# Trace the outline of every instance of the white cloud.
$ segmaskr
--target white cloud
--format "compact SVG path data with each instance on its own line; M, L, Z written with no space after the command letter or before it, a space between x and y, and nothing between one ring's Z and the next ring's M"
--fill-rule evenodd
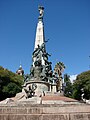
M70 75L70 79L73 84L74 79L75 80L76 80L77 74L75 75Z

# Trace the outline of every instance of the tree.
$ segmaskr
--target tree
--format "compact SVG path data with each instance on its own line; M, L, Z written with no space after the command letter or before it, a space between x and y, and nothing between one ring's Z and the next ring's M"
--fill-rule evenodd
M78 75L75 82L74 81L73 88L73 97L78 100L81 100L82 99L82 95L83 93L83 98L86 99L90 99L90 71L85 71L87 72L84 72Z
M22 90L21 87L20 88L17 84L13 82L10 82L6 85L8 86L3 86L3 90L2 91L4 95L4 96L8 98L9 97L14 97L16 94L17 93L21 91Z
M61 91L62 89L62 82L63 84L62 80L63 82L62 74L65 68L65 66L63 62L57 62L55 66L54 71L57 73L59 81L58 79L57 84L56 88L57 86L57 91Z
M70 80L70 76L68 74L64 74L64 95L67 97L72 97L73 89L72 84Z
M0 100L2 100L8 97L12 97L15 96L16 93L21 91L23 82L23 76L16 75L16 74L0 66Z
M63 62L57 62L54 69L56 69L57 73L58 71L59 77L61 75L65 68L65 66Z

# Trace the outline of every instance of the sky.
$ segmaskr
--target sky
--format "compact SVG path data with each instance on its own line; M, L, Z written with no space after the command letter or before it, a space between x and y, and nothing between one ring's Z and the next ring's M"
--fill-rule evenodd
M34 49L35 36L36 32L36 28L38 20L39 13L38 10L38 5L40 5L44 6L44 20L45 40L49 39L48 43L46 43L46 48L48 53L52 54L52 56L48 60L52 62L52 66L54 69L55 64L60 61L64 63L66 67L64 74L66 73L72 76L75 75L79 74L90 69L90 17L90 0L0 0L0 66L2 66L14 72L19 68L20 62L25 72L25 74L29 73L31 64L32 64L32 53Z

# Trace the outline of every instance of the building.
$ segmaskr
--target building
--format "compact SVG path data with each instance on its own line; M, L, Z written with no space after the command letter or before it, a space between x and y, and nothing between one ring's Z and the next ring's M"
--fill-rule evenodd
M17 71L16 70L16 74L21 75L21 76L24 75L24 71L21 65L20 65Z

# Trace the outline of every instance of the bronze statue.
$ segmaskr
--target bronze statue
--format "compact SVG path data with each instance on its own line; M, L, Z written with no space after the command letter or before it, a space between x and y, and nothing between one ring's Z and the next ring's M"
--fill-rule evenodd
M39 18L43 18L44 8L43 6L39 6L39 14L40 14Z

